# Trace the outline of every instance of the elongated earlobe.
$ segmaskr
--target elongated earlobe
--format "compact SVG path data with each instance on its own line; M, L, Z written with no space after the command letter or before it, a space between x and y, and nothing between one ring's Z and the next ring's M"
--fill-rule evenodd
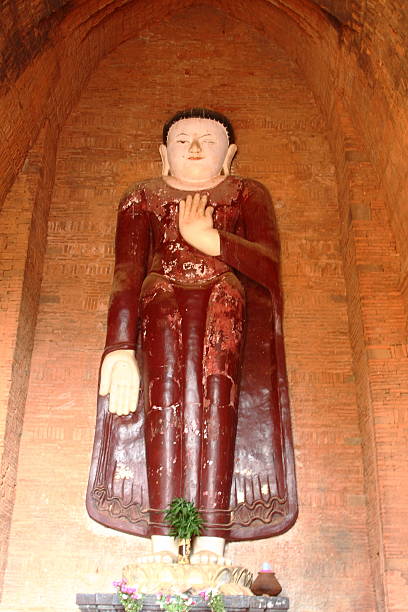
M160 144L159 150L162 162L162 176L166 176L170 174L170 168L168 160L167 152L167 148L164 144Z
M232 161L237 151L237 147L236 144L231 144L228 148L227 153L225 157L222 169L224 175L227 176L231 173L230 172Z

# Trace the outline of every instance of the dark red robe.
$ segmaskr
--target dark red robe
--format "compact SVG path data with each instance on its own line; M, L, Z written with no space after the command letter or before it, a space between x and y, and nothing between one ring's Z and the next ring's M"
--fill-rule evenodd
M213 189L203 190L214 209L214 226L220 232L221 252L219 257L206 256L187 244L179 234L177 223L178 202L189 193L169 187L161 177L137 185L120 203L117 226L115 275L109 311L105 355L116 349L135 349L144 375L137 412L128 416L113 416L108 410L109 397L99 397L95 441L87 497L87 508L91 517L109 527L142 536L167 532L163 522L164 506L176 495L193 500L203 513L205 524L203 535L217 535L230 541L262 538L281 533L293 526L297 516L297 498L282 327L282 300L279 279L279 242L272 202L266 189L256 181L230 176ZM214 286L221 287L222 309L214 310L212 320L207 317L208 301ZM241 337L239 298L242 285L245 291L246 315L242 342ZM219 400L231 413L207 408L225 393L231 400ZM149 311L150 297L161 291L165 299ZM206 495L218 495L221 502L205 505ZM164 353L153 341L157 336L168 346ZM225 475L204 466L213 464L225 467ZM163 406L167 406L169 419L156 418ZM162 360L170 373L158 380ZM236 360L228 338L235 338L238 355ZM210 400L212 381L222 380ZM211 354L219 345L222 351L213 360ZM214 324L213 340L208 330ZM194 383L189 391L190 372ZM202 379L204 391L197 389ZM146 445L149 467L146 471ZM171 309L174 301L177 318ZM197 430L197 418L203 421ZM227 394L225 383L231 381ZM156 436L159 422L162 431ZM238 301L228 309L235 297Z

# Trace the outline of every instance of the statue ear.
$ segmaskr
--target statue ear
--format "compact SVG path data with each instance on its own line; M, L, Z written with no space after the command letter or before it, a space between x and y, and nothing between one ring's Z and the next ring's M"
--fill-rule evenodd
M160 144L159 150L162 162L162 176L166 176L170 174L170 168L168 160L167 149L167 148L164 144Z
M237 151L237 147L236 144L231 144L228 148L224 161L222 168L223 173L226 177L230 174L230 170L232 162L233 159Z

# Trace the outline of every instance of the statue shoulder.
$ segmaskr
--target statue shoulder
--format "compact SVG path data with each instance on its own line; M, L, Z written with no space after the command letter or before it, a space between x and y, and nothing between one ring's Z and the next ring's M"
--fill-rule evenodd
M138 205L142 202L142 189L140 189L140 184L136 184L126 190L120 199L118 207L118 212L123 212Z
M241 193L245 202L249 205L252 203L256 207L262 206L268 209L274 209L273 202L269 189L264 184L257 180L250 178L241 178Z
M253 192L264 193L268 195L270 195L268 188L262 183L260 181L250 178L241 178L242 184L243 189L247 190L249 193Z
M130 208L137 209L140 211L145 210L149 198L149 194L158 193L162 185L162 179L158 177L149 179L136 183L126 190L119 202L119 211L124 211Z

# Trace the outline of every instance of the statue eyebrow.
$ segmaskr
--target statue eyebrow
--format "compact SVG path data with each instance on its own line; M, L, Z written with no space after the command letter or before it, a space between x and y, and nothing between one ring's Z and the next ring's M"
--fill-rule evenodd
M180 133L176 135L176 138L182 136L192 137L191 136L191 135L184 133ZM201 138L209 136L213 136L213 134L211 133L207 133L200 136L198 137Z

